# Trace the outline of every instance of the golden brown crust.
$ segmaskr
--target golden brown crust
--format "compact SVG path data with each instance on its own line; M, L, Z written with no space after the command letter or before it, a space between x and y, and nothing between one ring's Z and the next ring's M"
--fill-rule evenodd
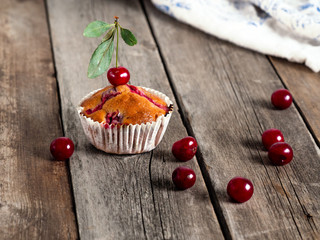
M82 102L81 107L83 107L82 114L94 120L108 125L115 124L138 124L156 121L158 116L165 115L169 110L164 100L156 96L141 88L128 85L122 85L115 87L113 86L109 86L101 90Z

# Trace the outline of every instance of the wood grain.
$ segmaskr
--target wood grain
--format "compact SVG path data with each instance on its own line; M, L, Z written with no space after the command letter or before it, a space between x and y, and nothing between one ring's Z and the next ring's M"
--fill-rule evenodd
M303 65L289 62L285 60L273 57L269 57L275 69L285 85L289 90L292 94L295 102L300 109L300 111L316 138L319 147L320 144L320 109L319 105L320 99L320 74L312 72L312 71Z
M1 90L0 97L0 221L0 239L77 239L77 232L66 163L53 161L49 150L50 142L55 138L62 135L62 130L59 117L59 106L47 23L44 5L42 1L24 1L2 0L0 11L0 86Z
M200 147L199 156L203 172L208 174L207 180L213 187L217 194L218 201L214 203L220 207L229 229L232 238L237 239L319 239L320 213L320 177L319 173L320 167L319 149L316 145L297 110L294 106L284 111L275 110L271 105L270 100L271 93L283 85L265 56L243 49L217 39L178 22L156 10L148 1L143 1L145 5L152 28L182 111L191 131L197 139ZM289 165L281 167L272 166L267 157L267 153L261 146L261 133L268 128L278 128L284 133L285 139L293 148L295 157ZM255 187L255 192L251 200L243 204L235 204L227 197L225 189L229 180L236 176L242 176L251 179Z
M176 161L170 152L173 142L187 135L176 108L164 138L159 146L153 152L129 156L120 156L107 154L96 149L85 138L75 107L84 95L93 90L107 85L106 74L94 80L86 78L87 67L91 55L100 40L82 37L83 30L90 21L99 20L113 22L113 15L120 16L120 24L124 27L132 30L138 39L138 46L130 47L121 42L119 47L120 64L128 68L131 74L131 83L153 88L165 93L174 101L173 96L154 42L140 5L139 1L68 1L48 1L48 7L57 73L61 94L63 123L67 134L75 140L77 150L71 160L70 165L76 204L80 235L82 239L206 239L214 237L219 240L223 238L218 222L212 207L206 187L195 159L183 165L191 166L198 176L196 185L187 191L177 191L171 181L171 175L174 169L182 164Z

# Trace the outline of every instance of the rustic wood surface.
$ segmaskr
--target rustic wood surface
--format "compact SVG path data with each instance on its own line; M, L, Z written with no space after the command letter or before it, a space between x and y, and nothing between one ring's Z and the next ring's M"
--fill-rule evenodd
M228 239L320 239L320 153L319 148L320 120L320 75L307 70L304 66L252 52L217 39L179 22L155 9L149 0L91 0L52 0L14 1L4 0L0 2L0 85L1 89L0 102L0 239ZM128 68L131 74L131 83L156 89L168 95L175 104L175 110L164 138L159 146L153 151L145 154L120 156L106 154L94 148L85 137L75 109L82 97L92 90L108 85L105 75L96 79L87 79L86 74L89 59L99 40L82 37L82 32L88 23L95 20L112 21L114 15L119 16L121 25L132 30L138 39L138 45L130 47L121 42L119 52L120 64ZM293 147L294 160L284 167L276 167L270 164L266 152L262 147L260 138L263 130L275 127L284 132L285 140ZM254 198L243 204L231 202L226 193L226 187L229 180L237 175L251 179L255 188ZM189 134L195 136L199 144L197 157L186 163L179 162L170 154L173 142ZM53 139L64 134L75 142L75 152L69 162L55 162L50 155L49 146ZM186 191L177 191L171 180L172 170L183 165L193 168L198 176L194 187ZM269 100L272 91L285 86L293 93L295 104L286 110L280 111L273 108Z
M301 239L319 238L320 214L320 174L320 162L319 149L294 105L284 111L275 110L270 103L270 96L273 91L283 86L280 80L266 58L262 55L243 49L209 36L183 24L177 22L168 16L158 12L148 1L144 1L149 19L162 56L184 117L191 132L196 136L200 146L200 163L205 176L208 174L207 180L214 188L219 199L213 203L220 206L232 238L237 239ZM263 150L260 140L262 131L270 128L278 128L284 133L285 139L293 148L295 157L289 165L282 167L271 166L267 157L267 152ZM243 204L234 204L227 198L225 190L228 181L233 177L238 175L246 177L252 180L255 187L254 197L248 202Z
M154 88L165 93L174 100L173 96L153 39L140 5L139 1L48 1L48 8L57 73L61 96L63 122L66 134L72 138L75 142L77 150L70 160L70 164L80 236L83 239L208 239L214 236L216 240L223 237L198 165L195 159L185 164L177 162L171 154L171 145L177 140L187 135L176 108L165 136L160 145L152 152L138 155L128 156L109 155L95 149L84 136L79 119L76 112L76 106L87 93L108 84L105 75L94 80L86 78L86 72L90 56L99 40L84 38L81 33L89 22L97 19L112 22L114 14L119 16L121 25L133 30L139 42L138 46L128 47L122 41L119 46L120 64L126 66L130 71L133 84ZM183 192L175 190L171 180L172 170L181 165L191 166L195 170L197 177L196 185L192 189Z
M59 115L59 105L47 23L45 9L43 1L24 1L2 0L0 10L0 90L0 206L0 239L77 239L77 232L67 167L65 162L52 161L49 150L50 142L55 138L63 135Z
M312 72L311 70L300 64L292 63L278 58L270 57L271 61L275 68L278 74L286 86L294 96L294 99L302 115L307 122L310 127L310 131L314 134L319 147L320 145L320 109L319 105L320 101L320 74Z

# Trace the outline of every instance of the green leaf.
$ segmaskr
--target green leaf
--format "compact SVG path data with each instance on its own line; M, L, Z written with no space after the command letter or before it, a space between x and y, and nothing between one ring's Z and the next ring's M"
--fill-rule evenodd
M127 29L121 28L121 35L122 39L126 42L125 43L131 46L135 45L136 43L137 45L137 41L135 37L132 33L132 32Z
M102 42L109 40L110 38L114 36L115 32L115 28L112 28L104 37L102 40Z
M112 57L114 48L114 37L113 37L108 40L101 43L95 50L90 60L87 76L90 78L95 78L100 75L104 73L108 68L111 62Z
M102 35L105 32L111 27L115 25L113 24L109 24L102 21L95 21L90 23L89 23L87 27L85 29L83 33L84 36L89 37L98 37Z

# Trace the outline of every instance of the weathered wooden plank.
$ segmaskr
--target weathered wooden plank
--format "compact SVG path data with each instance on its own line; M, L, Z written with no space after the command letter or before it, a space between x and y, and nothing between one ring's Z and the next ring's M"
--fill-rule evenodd
M198 166L195 160L191 161L186 164L178 163L171 154L171 147L173 142L187 134L176 108L162 143L151 153L129 156L110 155L97 150L85 139L76 111L76 106L83 96L94 89L100 88L108 84L105 76L92 80L85 77L90 56L99 40L85 38L81 35L83 30L89 22L97 19L112 22L114 14L119 16L121 25L132 30L138 38L138 46L129 47L120 42L120 64L126 66L130 71L133 84L154 88L167 94L174 99L154 42L141 8L139 1L48 1L48 6L56 66L61 94L63 121L66 133L75 140L77 150L71 160L70 165L75 196L80 235L82 239L205 239L213 238L222 239L223 237ZM198 178L195 186L187 191L176 191L171 181L172 171L180 165L191 166L196 172Z
M270 103L271 92L283 86L265 56L249 51L219 40L176 21L168 16L158 12L148 1L144 1L151 24L175 91L185 117L200 146L203 171L209 174L208 180L217 192L218 200L215 204L220 206L232 238L239 239L313 239L319 238L320 214L320 178L319 174L320 166L319 150L294 106L284 111L275 110ZM261 133L265 130L272 127L279 128L284 134L286 141L293 147L295 156L292 162L288 166L276 167L271 165L261 145ZM242 176L251 179L255 187L255 193L251 200L243 204L235 204L227 197L226 188L228 181L235 176Z
M290 91L293 95L294 99L303 115L311 130L314 134L317 139L319 145L320 143L320 109L319 105L320 99L320 74L312 72L310 69L301 64L292 63L282 59L270 57L272 63L278 74L286 86Z
M62 135L62 131L59 118L59 106L48 29L43 1L26 1L2 0L0 11L0 86L1 90L0 97L0 222L0 239L77 239L77 231L66 162L52 161L49 150L50 142L55 138Z

